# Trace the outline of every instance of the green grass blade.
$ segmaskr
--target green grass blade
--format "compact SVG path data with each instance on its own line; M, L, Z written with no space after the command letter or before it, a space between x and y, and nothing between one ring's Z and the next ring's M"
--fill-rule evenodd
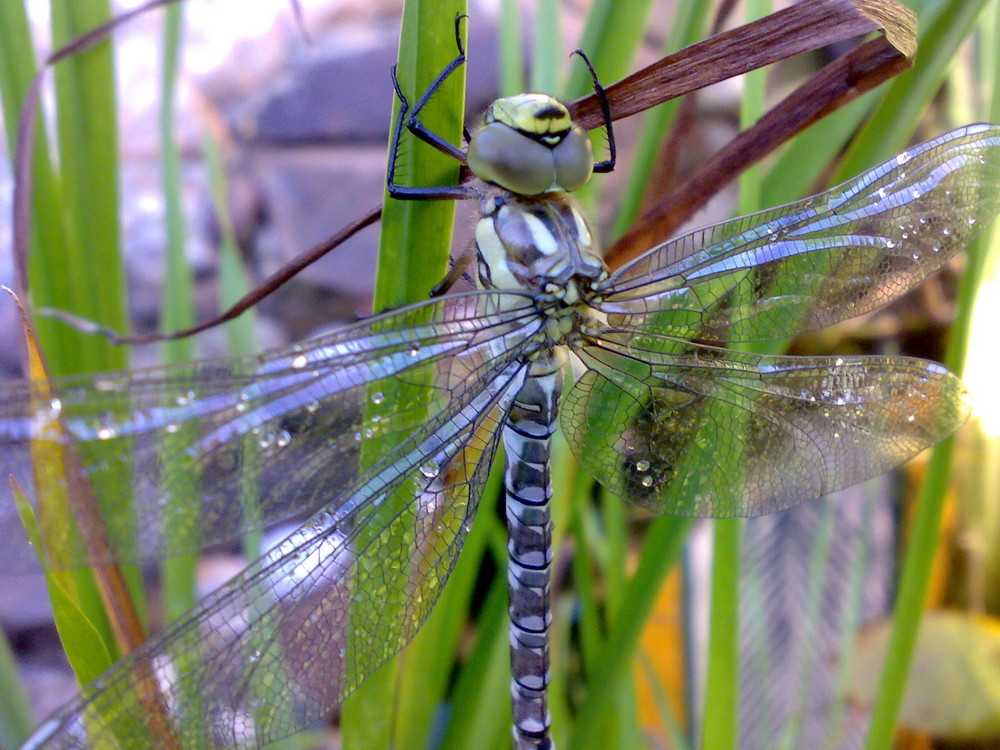
M738 747L740 654L739 649L739 578L742 519L726 519L714 521L714 550L712 564L708 661L705 689L705 706L701 732L701 746L707 750L720 750Z
M509 689L510 671L506 579L498 575L493 581L479 615L476 642L459 676L454 692L451 714L441 750L466 750L473 747L487 749L506 750L510 743L510 704ZM505 530L496 522L494 531L501 541L499 546L503 549Z
M603 709L609 692L615 690L619 680L630 679L632 675L632 657L636 652L641 634L664 580L678 559L692 524L691 519L664 516L657 519L650 525L642 546L638 567L621 596L621 607L604 643L604 647L588 680L588 691L577 713L570 741L565 746L580 750L600 750L603 746L601 740L610 713Z
M581 48L585 52L606 85L625 77L631 70L634 57L647 27L652 0L640 0L625 3L606 1L594 4L588 16L588 21L581 43ZM564 97L570 101L591 92L593 88L589 71L578 61L573 61L568 82L564 89Z
M31 227L31 262L37 263L43 248L57 257L68 255L67 230L64 222L65 214L62 204L62 194L47 148L49 141L45 120L39 116L32 162L34 179L33 210L37 219ZM0 101L2 105L9 160L14 161L19 115L26 95L37 70L32 46L28 44L2 44L0 48ZM20 2L0 2L0 39L31 39L31 33L24 4ZM30 279L34 298L44 300L66 298L68 293L59 290L69 283L63 274L51 275L32 273ZM64 326L58 326L52 321L41 319L36 323L42 339L61 349L65 349L71 337Z
M40 126L36 135L33 158L34 174L32 240L29 268L33 304L37 307L56 307L121 329L125 318L123 267L119 256L117 138L113 67L109 44L103 44L59 66L56 72L56 115L59 173L55 172L46 150L51 142ZM123 368L126 353L96 336L88 336L54 321L38 318L37 331L45 346L49 368L55 374ZM107 654L118 652L98 591L84 570L74 574L75 584L54 592L57 611L76 612L97 631ZM2 82L4 111L10 138L34 67L30 44L5 45ZM107 1L52 2L52 37L55 44L65 42L110 16ZM3 38L31 39L22 8L16 3L5 3L0 16ZM75 635L76 626L61 628L70 664L84 665L98 650ZM73 526L73 515L66 509L56 515L65 527ZM141 591L139 574L130 571L132 591ZM104 511L127 512L122 507ZM43 471L59 471L54 465ZM82 680L90 674L77 673Z
M742 519L715 520L711 584L708 658L705 681L704 708L701 726L701 745L708 750L736 749L739 745L741 652L740 645L740 571L742 559ZM745 74L740 120L741 129L745 129L760 118L766 110L767 71L762 69ZM740 176L739 214L751 213L759 209L763 165L755 164ZM745 6L746 21L755 20L771 12L771 0L754 0ZM760 347L743 347L754 351Z
M444 277L450 248L455 208L452 201L396 201L387 195L383 212L374 308L379 310L425 299L433 286ZM465 4L456 0L435 3L428 0L410 0L405 4L398 62L398 79L412 105L437 75L457 54L455 43L455 15L465 11ZM458 163L404 133L398 179L406 185L445 185L458 183ZM433 104L423 111L422 120L429 129L454 143L461 142L464 106L464 70L462 66L434 96ZM393 125L398 111L398 101L393 106Z
M36 722L30 707L28 697L20 683L16 662L5 633L0 632L0 747L15 747L20 745L30 734Z
M849 178L902 149L913 130L917 117L924 111L942 75L942 63L946 64L954 50L953 46L943 54L937 53L943 39L955 32L966 35L958 26L948 29L957 18L955 11L965 4L960 1L947 3L907 3L918 15L918 49L913 69L818 121L784 148L762 185L762 206L778 205L807 195L820 179L828 165L857 133L847 159L841 164L833 183ZM865 118L873 114L879 125L867 125L858 132ZM877 144L877 150L858 144L859 140Z
M954 442L951 438L934 449L921 491L907 550L894 612L894 624L866 740L866 750L880 750L891 746L898 712L901 705L922 616L939 537L939 530L948 486ZM969 250L970 263L962 279L958 300L957 313L944 363L953 370L961 373L968 354L976 295L982 287L984 268L996 268L998 247L987 232ZM955 35L968 30L985 3L972 3L954 9L954 14L942 19L937 33L942 47L953 53L959 42ZM996 86L999 64L994 60L995 69L988 73L995 83L989 116L1000 117L1000 87ZM939 69L929 72L942 74L946 61L943 51L936 56ZM1000 28L994 27L991 31L994 39ZM959 29L947 28L954 23Z
M159 121L161 171L165 213L166 237L164 285L162 294L161 331L169 332L189 327L194 323L193 302L193 284L185 253L185 221L182 208L181 158L175 138L176 82L180 56L183 25L182 5L172 5L164 10L164 22ZM196 602L195 583L198 554L169 555L163 565L164 612L168 620L176 619ZM184 472L173 471L168 474L183 478L172 486L169 496L173 505L170 519L184 529L196 527L191 515L198 513L197 493L199 489L183 479ZM194 343L190 338L164 342L162 349L162 360L165 364L185 362L195 358ZM164 467L170 467L171 457L178 453L166 444L163 450ZM186 444L194 436L186 434L168 442L178 446ZM168 548L172 544L169 526L164 540Z
M434 284L444 277L451 243L454 208L452 201L397 201L385 196L374 303L377 311L425 298ZM434 79L456 55L455 18L466 10L464 1L432 2L428 0L408 0L404 7L398 58L399 85L411 103L415 103ZM391 747L397 730L393 727L397 672L394 659L367 679L360 689L345 702L342 714L344 747L371 750ZM402 185L446 185L458 182L458 165L453 160L406 135L397 174ZM461 141L465 87L463 66L438 90L432 105L423 112L422 120L429 129L455 144ZM386 403L410 403L426 390L415 384L416 391L384 393ZM376 441L366 444L362 462L375 461L380 448ZM362 621L375 613L357 613ZM394 102L393 123L400 103Z
M959 47L972 31L979 15L986 4L986 0L951 0L942 6L937 6L937 15L930 24L925 24L921 16L922 30L918 37L918 51L912 69L895 78L876 112L865 123L839 167L835 183L856 175L879 161L887 159L904 149L914 130L918 119L924 113L943 80L949 65Z
M500 77L499 90L500 96L509 96L521 93L525 90L524 85L525 77L521 33L521 17L519 5L517 0L503 0L501 7L500 27L499 32Z
M403 656L405 667L401 675L397 704L399 713L406 718L399 726L394 747L400 750L422 750L426 747L435 717L446 701L448 684L455 660L449 657L457 653L462 628L465 624L476 578L485 553L489 537L489 524L476 522L467 537L455 567L432 613ZM494 496L503 474L494 471L485 496ZM490 508L485 508L484 515L490 515ZM495 518L488 519L495 524Z
M638 216L640 205L666 134L675 118L683 99L676 99L665 103L643 115L643 123L629 171L627 182L620 201L614 227L611 236L617 239ZM703 38L711 9L710 3L686 2L678 6L671 32L663 49L664 54L672 53Z
M539 0L535 6L535 21L533 41L533 63L531 67L529 86L532 92L556 95L560 88L562 81L561 74L564 69L560 44L561 37L559 17L559 4L554 0Z
M109 41L59 64L55 71L59 160L67 212L75 246L69 256L53 257L46 253L33 264L34 277L72 275L68 299L36 300L36 304L50 304L122 331L128 318L124 301L124 267L120 256L118 152L113 60ZM53 374L118 369L126 365L125 352L99 337L81 335L80 347L54 355L44 340ZM62 45L111 17L109 0L55 0L52 4L52 32L54 44Z

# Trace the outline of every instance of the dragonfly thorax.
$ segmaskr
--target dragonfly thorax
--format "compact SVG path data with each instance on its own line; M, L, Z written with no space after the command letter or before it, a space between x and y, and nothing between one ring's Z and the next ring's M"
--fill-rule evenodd
M594 246L592 234L576 202L567 195L550 196L544 199L534 199L503 192L483 199L476 234L479 267L478 278L480 288L542 293L557 298L569 307L587 301L599 284L608 277L607 267Z

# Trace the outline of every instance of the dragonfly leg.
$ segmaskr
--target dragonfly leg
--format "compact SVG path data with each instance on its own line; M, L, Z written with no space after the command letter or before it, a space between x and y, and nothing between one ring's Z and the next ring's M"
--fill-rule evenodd
M514 748L518 750L555 750L549 732L551 722L547 701L547 691L550 678L549 654L551 535L551 489L549 461L551 437L555 429L562 374L558 357L547 357L535 362L511 409L503 435L507 457L505 478L509 560L508 569Z
M471 250L467 250L456 260L452 262L448 274L431 291L429 296L433 298L443 296L452 288L459 278L465 278L473 284L476 284L467 272L473 256Z
M419 117L419 113L455 70L465 63L465 50L461 39L460 26L463 15L457 15L456 20L456 40L458 54L431 83L412 108L402 91L398 81L396 66L391 69L393 87L400 104L393 135L389 159L387 180L389 194L398 199L465 199L476 195L474 190L465 186L427 186L415 187L398 185L395 180L395 172L401 138L404 128L416 137L462 164L466 165L466 155L464 151L424 126ZM468 130L462 130L468 140Z
M606 93L588 56L581 49L577 49L571 54L576 54L584 61L591 75L595 95L597 96L604 120L604 124L608 141L609 159L594 163L593 172L598 173L604 173L613 171L616 164L617 152L610 108Z

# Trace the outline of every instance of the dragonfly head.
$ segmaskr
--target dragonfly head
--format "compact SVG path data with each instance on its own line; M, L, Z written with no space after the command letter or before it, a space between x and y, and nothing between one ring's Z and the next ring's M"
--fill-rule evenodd
M519 195L533 196L579 189L587 182L593 170L594 160L591 143L583 128L574 123L566 106L550 96L539 94L522 94L498 99L489 106L484 116L484 125L470 140L467 155L469 169L479 178Z

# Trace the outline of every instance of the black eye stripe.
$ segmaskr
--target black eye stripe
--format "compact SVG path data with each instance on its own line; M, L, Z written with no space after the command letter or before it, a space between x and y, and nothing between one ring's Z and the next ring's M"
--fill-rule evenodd
M548 120L564 118L567 114L565 110L561 107L550 105L537 110L533 115L535 119L544 119Z

